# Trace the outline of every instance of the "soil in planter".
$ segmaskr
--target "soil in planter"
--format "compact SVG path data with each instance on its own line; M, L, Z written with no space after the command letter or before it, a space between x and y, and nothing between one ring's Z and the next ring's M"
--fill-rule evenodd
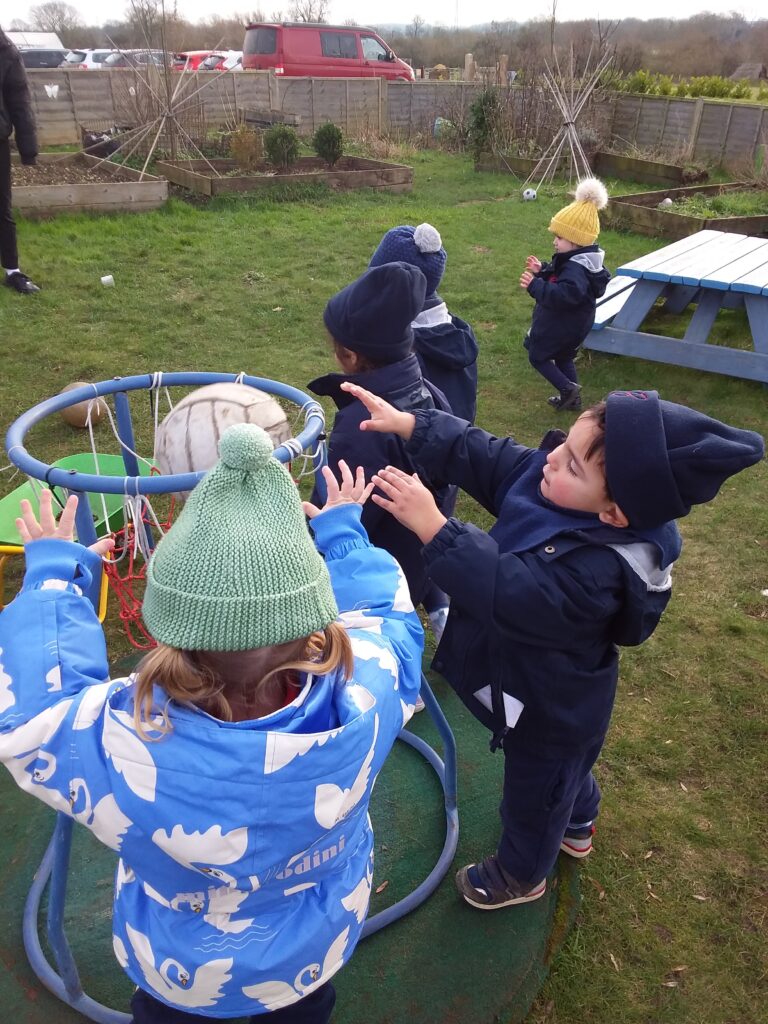
M266 162L256 164L250 169L236 167L222 173L224 177L260 176L265 177L280 175L291 175L313 173L320 171L338 171L359 170L360 168L355 158L342 157L331 167L322 159L310 157L302 157L293 165L287 168L277 167Z
M13 164L11 169L12 187L120 182L131 182L136 180L119 169L113 172L101 166L97 167L77 162L54 161L29 166Z
M768 211L768 190L758 189L751 189L740 191L730 191L717 195L696 194L684 197L668 206L661 206L661 210L705 219L724 217L764 216Z

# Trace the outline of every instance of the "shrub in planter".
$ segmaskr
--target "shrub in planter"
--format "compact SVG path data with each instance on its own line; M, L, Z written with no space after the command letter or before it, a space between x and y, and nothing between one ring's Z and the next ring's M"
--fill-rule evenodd
M264 149L268 162L274 166L287 170L297 161L299 154L299 141L297 133L290 126L278 124L267 130L264 136Z
M322 125L315 131L312 141L312 145L317 155L327 163L329 167L333 167L343 155L343 137L341 129L333 123L328 122Z
M488 88L483 90L471 105L469 123L469 139L476 162L483 152L494 152L497 148L497 143L502 115L502 105L498 90L494 88Z
M264 159L264 148L261 133L249 128L242 124L230 134L229 143L229 150L238 167L247 170L252 170Z

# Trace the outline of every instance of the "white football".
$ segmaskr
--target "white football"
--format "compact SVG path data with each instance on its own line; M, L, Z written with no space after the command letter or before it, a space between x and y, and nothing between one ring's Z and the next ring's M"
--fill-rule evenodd
M219 383L202 387L192 392L176 404L158 427L156 440L155 455L157 467L163 475L169 475L210 470L219 459L218 446L221 435L230 425L242 423L255 423L267 431L276 447L292 435L284 410L272 396L258 389L239 383ZM179 495L185 500L188 491Z
M664 207L668 207L673 205L673 201L671 197L665 197L659 204L659 206Z
M537 193L535 189L531 188L527 188L522 192L522 197L524 201L533 201L537 199Z

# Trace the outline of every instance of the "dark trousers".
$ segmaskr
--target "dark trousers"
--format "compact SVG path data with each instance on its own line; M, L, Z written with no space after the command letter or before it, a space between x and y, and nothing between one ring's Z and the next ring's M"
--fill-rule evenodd
M571 390L573 385L578 382L577 374L574 361L575 352L571 350L565 354L556 356L551 359L539 359L529 352L529 361L532 367L552 384L561 394Z
M0 266L7 269L18 269L18 255L16 239L16 226L12 217L11 194L11 170L10 147L8 139L0 139Z
M307 996L287 1007L255 1015L250 1018L251 1024L328 1024L336 1001L335 989L331 982L327 982ZM161 1002L143 990L137 989L131 1001L131 1008L133 1015L133 1024L195 1024L195 1022L210 1022L218 1018L191 1013L171 1007Z
M543 756L514 743L514 737L510 734L504 742L505 768L504 788L500 811L504 828L496 856L504 869L518 881L524 891L541 882L554 867L565 831L569 824L582 825L597 818L601 793L591 770L600 750L600 746L592 747L582 755L559 758Z

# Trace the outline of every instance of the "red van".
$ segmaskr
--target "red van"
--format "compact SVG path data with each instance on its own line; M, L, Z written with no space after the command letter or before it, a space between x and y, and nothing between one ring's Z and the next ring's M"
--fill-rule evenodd
M412 68L398 57L374 31L367 28L301 23L255 23L247 25L243 48L243 70L273 70L275 74L290 76L333 77L381 77L411 81L415 76Z

